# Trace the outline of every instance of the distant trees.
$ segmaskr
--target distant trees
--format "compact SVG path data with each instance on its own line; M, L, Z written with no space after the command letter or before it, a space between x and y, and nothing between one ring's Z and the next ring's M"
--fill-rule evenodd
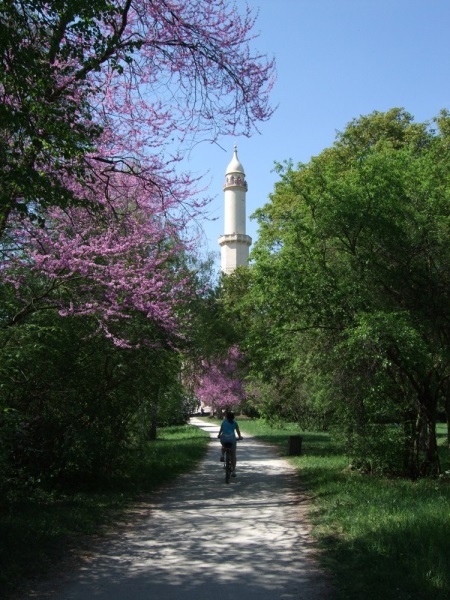
M279 180L268 204L256 212L261 233L252 254L254 264L242 285L245 292L235 296L235 316L247 324L246 355L252 367L253 377L272 389L264 409L285 410L305 424L312 420L343 431L354 464L366 469L409 474L414 477L439 472L436 438L437 411L448 410L448 383L450 375L450 202L449 113L443 112L430 124L413 122L413 118L400 108L384 113L375 113L352 121L332 146L306 164L278 165Z
M208 360L204 359L197 368L193 380L193 389L197 398L219 415L224 411L237 411L242 407L246 397L244 386L244 381L246 373L244 358L236 347L232 346L228 351L227 355L223 357L217 356Z

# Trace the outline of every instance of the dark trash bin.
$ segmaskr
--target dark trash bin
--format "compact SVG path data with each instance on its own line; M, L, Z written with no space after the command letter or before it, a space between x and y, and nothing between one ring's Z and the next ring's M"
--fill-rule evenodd
M288 455L291 456L297 456L301 455L303 437L301 436L289 436L288 441Z

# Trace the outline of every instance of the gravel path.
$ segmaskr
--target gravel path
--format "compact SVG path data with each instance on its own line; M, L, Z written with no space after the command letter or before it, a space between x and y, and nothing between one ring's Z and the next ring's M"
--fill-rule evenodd
M218 427L192 418L192 423L208 431L213 439L206 457L196 472L182 476L159 492L150 503L136 508L128 524L101 541L92 556L86 557L81 566L58 580L33 591L25 598L64 600L226 600L233 598L248 600L313 600L331 598L326 578L317 567L306 521L306 498L302 494L295 470L270 447L249 437L238 445L238 476L226 486L219 458Z

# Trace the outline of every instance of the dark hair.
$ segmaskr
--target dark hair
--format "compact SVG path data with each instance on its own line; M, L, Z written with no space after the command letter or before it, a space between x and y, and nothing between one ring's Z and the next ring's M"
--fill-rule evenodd
M234 414L233 412L229 412L228 414L227 412L227 420L231 422L234 420Z

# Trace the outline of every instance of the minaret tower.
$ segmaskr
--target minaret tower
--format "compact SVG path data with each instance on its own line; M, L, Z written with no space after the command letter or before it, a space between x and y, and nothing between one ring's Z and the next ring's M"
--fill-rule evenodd
M252 240L250 236L246 235L246 194L248 187L246 182L244 169L237 156L237 147L235 144L233 157L226 170L224 187L225 203L224 233L219 239L219 244L221 247L221 270L226 274L231 273L237 267L248 263L249 250Z

